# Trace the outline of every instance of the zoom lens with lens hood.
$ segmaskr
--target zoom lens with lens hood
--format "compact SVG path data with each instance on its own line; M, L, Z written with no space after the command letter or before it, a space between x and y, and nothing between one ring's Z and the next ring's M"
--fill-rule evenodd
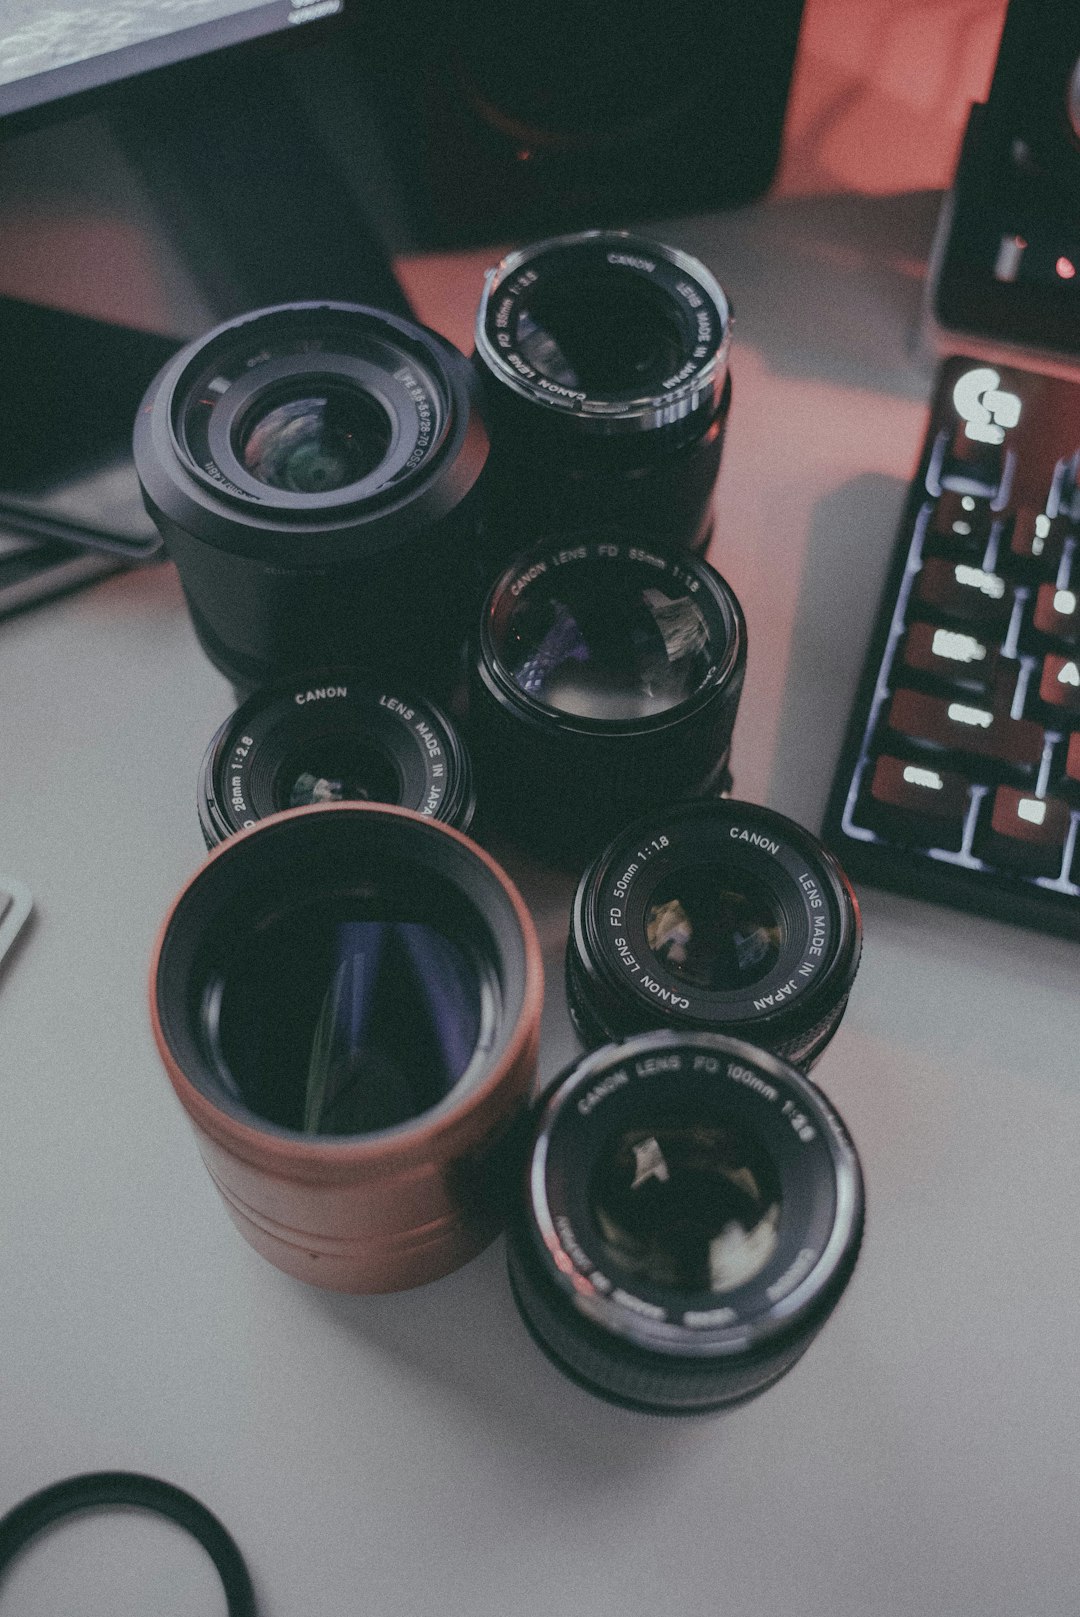
M283 682L255 693L217 730L205 754L200 774L198 801L200 824L208 847L274 813L321 802L362 801L397 804L467 831L475 805L471 766L466 748L449 718L437 707L406 688L380 683L354 670L338 670L297 681Z
M512 1125L525 1105L535 1071L543 974L535 930L518 892L493 859L457 831L403 808L334 802L273 816L222 842L182 891L162 929L151 973L151 1012L158 1048L228 1212L248 1241L278 1267L314 1284L349 1291L391 1291L444 1275L481 1250L505 1216L497 1186Z
M705 563L685 553L670 553L616 531L572 533L521 556L502 574L487 597L472 666L471 739L484 804L507 828L549 850L595 848L619 824L648 806L726 787L730 742L745 670L746 628L738 601L723 579Z
M655 1413L684 1414L717 1410L753 1397L780 1378L802 1355L838 1301L857 1260L864 1218L863 1182L856 1152L838 1115L812 1083L785 1062L740 1040L717 1034L654 1032L595 1052L563 1072L537 1104L508 1251L511 1280L521 1315L537 1342L557 1366L589 1390L615 1402Z
M238 687L249 690L285 674L356 662L427 684L448 680L478 594L479 568L474 490L489 453L475 372L466 358L438 335L387 312L340 303L300 303L264 310L233 319L185 348L164 366L145 397L134 430L134 458L148 508L177 564L198 636L209 658Z
M813 835L782 815L752 804L728 800L682 803L624 830L595 860L578 884L566 957L567 992L572 1019L589 1047L651 1028L710 1030L740 1036L803 1067L814 1063L840 1024L859 962L862 924L853 888L836 859Z
M731 393L728 365L731 319L727 297L705 266L677 249L614 231L589 231L536 242L509 255L488 274L477 318L475 356L489 403L493 449L483 498L485 547L496 560L552 531L603 523L622 523L674 547L704 550L711 532L713 499Z

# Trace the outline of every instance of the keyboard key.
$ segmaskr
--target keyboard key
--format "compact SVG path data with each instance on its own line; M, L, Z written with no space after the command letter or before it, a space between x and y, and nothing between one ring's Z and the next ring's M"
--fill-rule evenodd
M961 848L970 799L970 782L956 773L913 763L886 754L878 757L874 763L869 789L864 791L856 810L856 821L891 839L925 848L933 847L954 851Z
M1050 653L1044 658L1039 686L1039 697L1046 707L1071 719L1080 719L1080 661Z
M984 554L991 529L992 517L989 499L945 489L936 503L927 525L924 541L924 554L980 560Z
M980 815L973 846L974 852L986 861L1020 873L1055 878L1061 874L1066 842L1070 826L1070 812L1067 804L1060 799L1035 797L1004 784L994 792L989 815Z
M915 676L928 679L937 685L981 696L989 696L993 688L999 659L997 645L987 637L974 635L962 630L916 621L910 625L900 652L901 667Z
M1044 513L1027 508L1017 510L1009 526L999 554L998 565L1011 576L1034 582L1039 579L1055 580L1061 560L1067 527L1061 519L1051 519Z
M1074 732L1064 740L1056 752L1051 773L1051 780L1054 792L1067 799L1075 805L1080 807L1080 732Z
M940 478L943 487L991 497L998 493L1004 471L1005 453L1001 442L979 441L968 432L968 422L960 418L956 424L942 460Z
M1074 643L1080 641L1080 596L1071 589L1058 589L1051 582L1039 586L1032 618L1033 627L1039 634Z
M1008 626L1012 610L1013 592L1002 577L973 565L933 557L925 563L917 577L914 594L916 602L926 611L1002 636Z
M886 722L890 731L903 737L917 750L952 755L957 762L979 758L986 773L1033 781L1042 759L1045 738L1042 726L1027 719L1014 720L1007 714L973 702L959 701L902 688L893 692Z

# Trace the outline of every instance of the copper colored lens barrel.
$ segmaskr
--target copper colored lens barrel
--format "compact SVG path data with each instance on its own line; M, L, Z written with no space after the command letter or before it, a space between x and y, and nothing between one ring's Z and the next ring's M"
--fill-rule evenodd
M200 1152L235 1224L255 1249L286 1273L329 1289L357 1292L395 1291L441 1277L476 1255L500 1228L502 1160L511 1126L526 1103L536 1068L543 971L535 930L519 893L492 858L459 832L409 811L382 805L328 804L274 815L217 848L178 896L162 928L150 970L151 1019L161 1058L196 1135ZM478 1039L465 1067L430 1104L367 1131L303 1132L289 1087L267 1077L293 1035L290 1001L274 1023L275 964L269 937L311 939L291 954L301 984L317 977L323 911L348 935L380 936L381 962L347 977L350 993L327 995L312 1047L326 1034L326 1004L355 1013L356 995L376 982L367 1025L384 1029L367 1065L389 1091L416 1076L395 1068L387 1039L409 1040L426 993L455 1036L470 983L484 982L484 1006L473 1018ZM432 986L407 953L424 945L444 965L443 981ZM377 1110L400 1097L375 1094L368 1099ZM259 988L262 969L269 973L270 988Z

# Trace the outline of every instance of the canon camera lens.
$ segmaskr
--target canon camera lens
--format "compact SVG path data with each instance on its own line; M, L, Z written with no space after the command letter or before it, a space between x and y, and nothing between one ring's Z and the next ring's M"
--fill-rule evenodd
M472 492L487 458L488 438L479 413L476 377L468 361L436 334L386 312L339 303L305 303L264 310L230 321L185 348L165 366L147 392L135 426L134 455L147 506L178 566L198 637L213 663L243 690L315 667L361 663L397 677L409 670L423 684L447 679L475 604L479 567Z
M405 809L375 804L330 803L274 815L220 844L190 881L166 918L151 971L151 1010L159 1050L218 1189L241 1232L270 1262L317 1285L358 1292L397 1289L442 1275L479 1251L501 1223L501 1154L535 1075L543 973L535 931L520 896L495 862L459 832Z
M589 231L533 243L509 255L488 274L477 318L475 355L490 405L492 453L483 502L485 547L498 560L549 532L594 524L623 523L675 547L703 550L708 541L731 387L728 365L731 318L727 297L704 265L679 250L614 231Z
M572 536L518 558L495 584L485 605L472 672L471 739L484 805L512 833L549 851L594 850L620 824L647 806L725 787L730 744L745 668L747 630L736 598L719 574L691 555L668 553L615 532Z
M863 1224L863 1190L858 1158L838 1115L814 1086L789 1064L738 1039L706 1033L652 1033L596 1052L561 1074L535 1108L519 1211L512 1223L508 1264L516 1300L529 1331L555 1364L585 1387L615 1402L656 1413L708 1412L751 1398L780 1378L802 1355L836 1304L855 1266Z
M566 957L567 990L572 1019L587 1046L652 1028L697 1029L735 1034L805 1067L815 1061L840 1025L859 960L862 927L855 892L837 861L812 834L772 810L732 800L680 804L624 831L599 855L578 884Z
M200 774L197 810L207 847L275 812L324 802L347 801L395 803L466 831L476 805L468 752L446 714L408 689L376 682L353 670L339 670L303 680L282 683L255 693L217 730L206 752Z

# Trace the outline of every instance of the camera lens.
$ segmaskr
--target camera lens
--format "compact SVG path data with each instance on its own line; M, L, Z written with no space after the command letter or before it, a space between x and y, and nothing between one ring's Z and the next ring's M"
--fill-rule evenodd
M567 990L572 1018L583 1040L592 1046L651 1028L696 1029L738 1034L804 1067L814 1063L840 1024L858 965L862 926L853 888L836 860L810 833L773 811L738 801L684 802L620 833L584 873L576 893L566 959Z
M353 1292L397 1289L445 1274L482 1249L502 1220L498 1182L511 1125L525 1103L535 1066L543 978L535 932L519 895L494 861L458 832L401 808L334 803L275 815L223 843L181 893L162 931L151 975L152 1018L160 1053L230 1214L246 1238L275 1265L314 1284Z
M220 727L208 746L200 774L198 801L200 821L208 848L269 814L323 802L350 801L395 803L466 831L472 817L475 800L469 756L452 723L442 711L407 688L375 682L361 672L341 669L298 681L282 682L254 694Z
M477 320L475 356L490 404L493 451L485 484L483 526L487 553L498 558L553 531L603 523L623 524L674 547L703 550L711 532L712 501L730 398L730 309L726 296L703 264L675 249L615 231L592 231L544 240L516 251L489 273Z
M715 789L726 782L727 758L745 668L746 629L738 603L725 582L707 565L684 553L671 554L610 531L573 535L519 557L495 584L485 605L473 668L472 739L485 801L508 825L551 848L595 845L628 815L649 805Z
M598 1051L565 1070L536 1105L526 1160L522 1204L510 1228L509 1263L515 1298L531 1333L553 1362L588 1389L616 1402L660 1414L713 1411L754 1396L782 1376L804 1352L838 1300L856 1263L863 1223L863 1184L856 1153L837 1114L813 1085L785 1061L734 1038L718 1034L655 1032Z
M479 386L470 362L436 334L379 310L337 303L309 303L258 311L222 325L175 355L152 383L135 424L134 453L145 501L178 567L199 640L215 665L243 690L316 667L356 663L435 684L448 683L480 591L475 486L487 459L487 435L479 411Z

